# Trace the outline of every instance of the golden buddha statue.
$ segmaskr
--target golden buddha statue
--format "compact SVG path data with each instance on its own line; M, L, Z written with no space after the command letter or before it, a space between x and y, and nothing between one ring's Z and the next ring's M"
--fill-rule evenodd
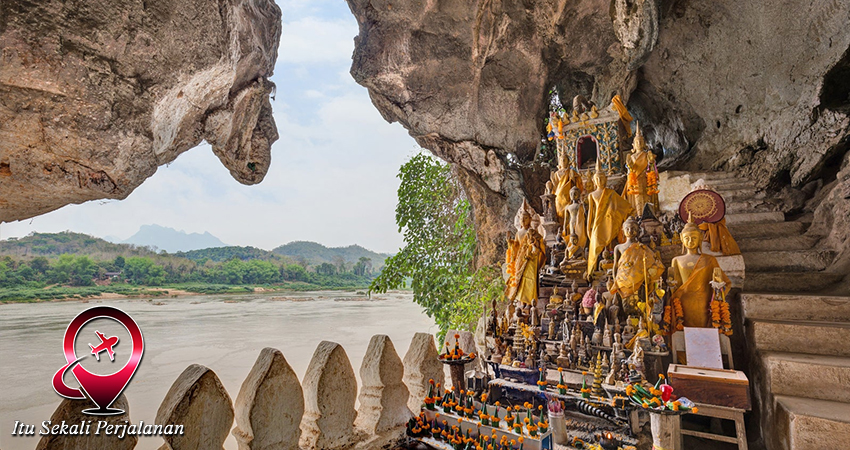
M583 190L583 185L581 177L577 171L573 169L568 160L566 151L559 148L558 155L558 170L550 175L550 180L553 186L552 192L555 196L556 213L561 221L565 220L567 215L565 210L570 203L572 198L571 189L578 188L580 195Z
M657 279L664 272L664 267L657 253L650 247L636 240L640 227L634 217L629 217L623 224L622 228L626 239L625 243L617 245L614 249L614 283L611 291L619 295L624 301L639 292L641 287ZM652 290L652 285L647 287Z
M511 300L518 299L521 303L530 304L537 301L538 295L538 273L545 261L546 250L545 241L536 228L532 226L532 215L526 210L521 210L521 227L517 232L517 237L510 245L514 246L508 250L513 260L507 261L509 277L506 295Z
M586 277L590 277L594 270L600 253L616 238L625 219L635 211L630 203L612 189L607 188L607 176L597 160L596 171L594 175L595 190L588 194L587 201L588 205L586 229L589 235L589 250Z
M670 327L670 332L681 330L685 327L711 327L710 305L713 295L712 280L716 286L721 282L725 283L723 289L723 295L727 295L731 285L730 281L720 268L716 258L710 255L702 254L700 250L703 238L701 229L690 219L681 232L681 237L686 253L673 259L669 272L669 284L676 287L671 298L671 303L665 310L665 321Z
M633 144L632 150L626 159L626 165L628 169L627 183L624 189L624 195L635 210L639 212L644 211L644 205L648 203L658 206L658 175L655 165L655 157L653 153L648 151L641 130L638 124Z

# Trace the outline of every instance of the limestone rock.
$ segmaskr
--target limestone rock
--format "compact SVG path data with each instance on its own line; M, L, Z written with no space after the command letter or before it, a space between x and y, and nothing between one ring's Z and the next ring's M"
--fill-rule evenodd
M360 406L357 415L355 426L369 434L379 434L404 425L412 417L407 405L409 392L402 380L404 372L404 367L389 337L385 335L375 335L371 339L360 369L361 388L359 398Z
M127 435L120 439L115 435L94 435L97 423L93 422L89 434L77 436L48 435L41 438L35 450L130 450L136 446L138 439L137 435ZM52 424L60 424L64 422L71 425L89 421L96 417L81 413L83 409L92 408L96 406L87 400L77 400L63 399L50 418ZM112 425L124 424L130 420L129 405L126 398L122 393L110 407L124 410L125 414L97 417L98 420L103 420Z
M474 210L481 265L495 263L504 257L504 238L513 215L525 197L540 211L538 198L554 162L551 148L541 148L549 91L555 87L567 109L571 98L580 93L604 108L618 91L634 117L640 120L649 147L662 153L661 165L680 169L737 171L761 188L777 183L797 187L826 175L846 151L850 126L850 86L847 75L850 65L850 30L846 25L850 3L835 0L813 3L800 0L748 2L721 0L712 3L603 0L518 2L404 2L347 0L360 26L350 74L367 89L375 106L388 121L401 123L419 144L455 165ZM808 11L804 18L787 12L794 10Z
M356 417L355 404L357 397L357 385L354 371L344 349L339 344L323 340L316 349L305 374L302 384L304 392L305 410L301 425L302 434L300 444L303 448L331 450L351 445L354 438L353 425Z
M301 433L300 425L304 410L304 401L302 389L297 376L280 351L272 348L264 348L260 353L257 360L242 385L236 400L235 409L236 427L233 431L241 450L297 450Z
M415 333L403 361L404 369L403 380L409 391L408 407L413 413L418 413L429 388L429 380L433 379L436 384L445 385L445 374L443 365L439 360L434 338L430 333Z
M194 364L186 368L172 385L162 402L156 414L156 423L164 425L169 424L183 424L184 435L164 436L165 444L159 450L221 450L233 423L234 413L231 399L215 373L205 366Z
M3 50L0 76L0 222L32 217L69 204L104 198L123 199L164 164L206 139L231 174L241 183L252 184L262 181L270 162L270 145L278 138L268 97L274 86L267 80L274 68L281 30L281 9L271 0L122 2L115 0L91 0L77 5L60 0L31 1L4 0L0 22L0 46Z

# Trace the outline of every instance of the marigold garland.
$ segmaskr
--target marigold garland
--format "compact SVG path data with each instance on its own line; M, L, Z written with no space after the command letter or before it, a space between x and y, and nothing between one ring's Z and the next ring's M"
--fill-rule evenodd
M725 335L730 336L733 334L731 324L731 315L728 301L721 296L715 295L710 303L712 322L712 326L720 330Z
M677 297L672 297L669 304L664 309L663 321L664 321L664 332L669 335L676 331L684 331L684 315L681 300Z

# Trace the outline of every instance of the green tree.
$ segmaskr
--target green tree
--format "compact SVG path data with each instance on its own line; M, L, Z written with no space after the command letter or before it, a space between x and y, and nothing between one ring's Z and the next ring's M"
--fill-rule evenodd
M115 267L119 269L120 270L124 268L126 262L124 257L120 255L116 256L113 263Z
M406 279L411 279L415 302L424 307L426 313L436 321L443 333L449 328L467 328L481 312L485 303L493 298L500 298L501 286L498 271L493 268L474 270L473 263L476 247L476 239L471 214L471 207L450 167L431 156L421 153L414 156L401 167L399 175L401 182L398 192L398 204L396 210L396 221L404 237L404 247L395 255L387 259L381 273L371 284L370 291L380 292L403 287Z
M337 268L333 264L327 263L322 263L316 267L316 273L324 275L332 275L336 274Z
M87 256L77 256L68 254L64 254L59 256L52 266L48 271L47 277L52 283L69 284L73 286L88 286L94 284L93 278L97 270L97 265Z
M50 264L47 258L42 256L33 258L30 262L30 267L41 274L45 274L50 267Z

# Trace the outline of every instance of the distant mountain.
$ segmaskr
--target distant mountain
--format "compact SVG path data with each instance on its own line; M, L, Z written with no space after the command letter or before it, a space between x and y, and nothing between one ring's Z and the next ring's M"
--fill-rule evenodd
M187 233L183 231L178 231L171 228L153 224L141 226L138 232L129 238L123 241L123 243L144 246L155 247L159 250L164 250L170 253L181 251L183 252L214 247L226 247L227 245L207 231L202 234L196 233Z
M300 241L295 241L278 247L272 250L272 253L289 257L296 261L302 260L312 266L318 265L322 263L328 263L335 264L340 257L348 264L356 263L360 257L366 257L371 259L373 268L378 269L382 267L386 258L391 255L373 252L358 245L330 248L314 242Z

